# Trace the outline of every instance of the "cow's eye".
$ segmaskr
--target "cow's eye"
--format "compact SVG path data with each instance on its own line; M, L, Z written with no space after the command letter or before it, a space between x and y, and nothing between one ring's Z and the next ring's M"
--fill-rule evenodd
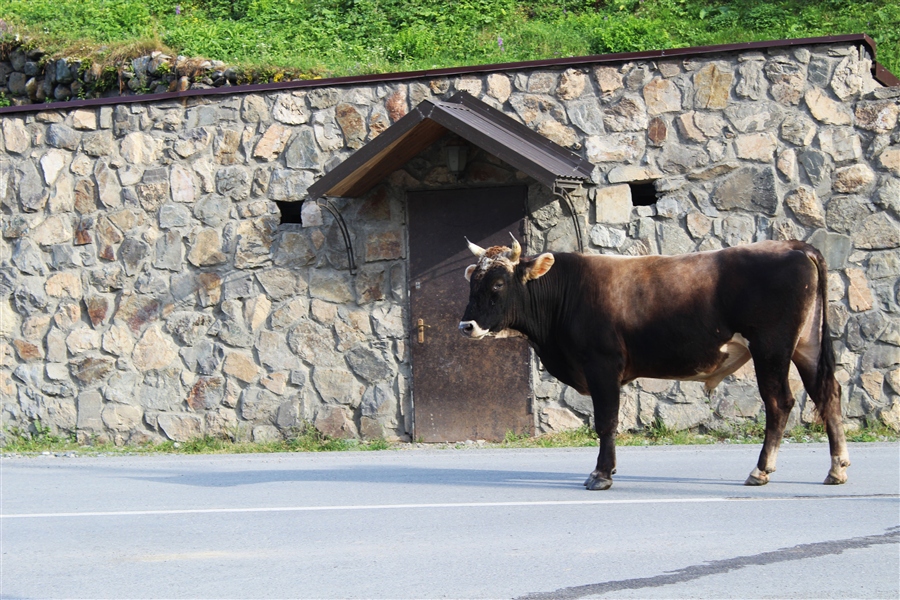
M503 287L503 285L504 285L502 281L499 281L494 283L492 290L495 292L499 292Z

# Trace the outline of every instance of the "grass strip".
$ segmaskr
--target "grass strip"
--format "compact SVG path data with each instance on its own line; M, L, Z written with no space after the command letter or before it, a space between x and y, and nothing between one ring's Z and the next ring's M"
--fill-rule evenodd
M589 447L597 445L596 433L586 426L573 430L543 434L538 436L517 435L509 431L502 442L471 441L463 443L431 444L387 441L383 439L368 440L340 439L324 435L308 423L293 430L282 440L258 442L205 435L182 442L167 441L137 445L116 445L112 443L80 444L73 435L58 435L38 426L36 432L24 432L13 429L3 430L0 450L5 456L18 455L32 456L46 454L69 456L181 454L238 454L292 452L375 451L427 448L449 449L482 448L540 448ZM717 444L759 444L763 442L764 426L756 421L748 421L742 425L726 430L714 430L705 432L673 431L659 423L641 432L626 432L617 435L617 446L700 445ZM846 433L849 442L897 442L900 435L882 423L875 423ZM784 435L785 443L827 442L827 438L822 425L796 426Z

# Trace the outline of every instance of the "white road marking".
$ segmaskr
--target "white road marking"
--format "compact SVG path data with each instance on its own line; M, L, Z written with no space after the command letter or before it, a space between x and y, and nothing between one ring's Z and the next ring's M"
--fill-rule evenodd
M218 514L241 513L313 512L332 511L399 510L420 509L485 508L561 506L616 505L643 504L695 504L733 502L820 500L871 500L900 499L900 493L879 495L802 496L768 497L726 497L692 498L634 499L526 501L438 503L370 505L347 505L226 508L137 510L42 513L0 514L0 519L15 519L136 516Z

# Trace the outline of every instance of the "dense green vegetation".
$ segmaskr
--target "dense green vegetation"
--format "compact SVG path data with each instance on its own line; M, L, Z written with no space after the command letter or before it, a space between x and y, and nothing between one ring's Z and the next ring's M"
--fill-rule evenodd
M301 69L308 77L383 72L739 42L866 32L877 41L880 63L900 74L900 4L895 0L774 0L770 2L705 0L375 0L0 0L0 15L10 32L29 37L35 44L57 54L91 53L96 61L150 47L190 56L200 56L246 66Z

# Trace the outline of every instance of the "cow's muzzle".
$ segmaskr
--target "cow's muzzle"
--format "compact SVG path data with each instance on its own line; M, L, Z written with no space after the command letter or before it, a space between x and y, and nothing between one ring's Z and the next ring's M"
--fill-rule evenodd
M480 327L474 319L469 321L461 321L459 324L459 331L463 336L475 339L480 339L486 336L489 332L489 331Z

